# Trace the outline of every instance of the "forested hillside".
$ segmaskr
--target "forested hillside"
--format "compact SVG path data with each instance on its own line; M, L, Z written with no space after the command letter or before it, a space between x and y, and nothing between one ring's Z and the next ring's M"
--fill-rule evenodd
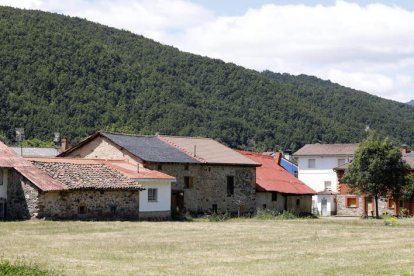
M182 52L129 32L107 27L80 19L54 14L0 7L0 130L12 139L14 127L25 127L27 138L38 138L50 140L54 131L59 131L74 142L100 129L125 130L144 134L197 135L215 138L234 147L247 147L267 150L283 147L295 148L307 142L357 142L364 136L366 125L408 144L414 145L414 107L404 104L386 100L309 76L295 76L266 72L260 73L217 60Z

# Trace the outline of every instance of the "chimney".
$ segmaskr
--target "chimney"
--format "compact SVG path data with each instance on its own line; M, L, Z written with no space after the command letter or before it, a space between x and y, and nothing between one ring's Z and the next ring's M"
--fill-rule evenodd
M403 146L402 144L402 153L403 157L407 155L408 149L407 151L408 147L405 143Z
M66 151L69 147L69 142L67 138L62 138L61 142L61 146L60 151L62 152Z

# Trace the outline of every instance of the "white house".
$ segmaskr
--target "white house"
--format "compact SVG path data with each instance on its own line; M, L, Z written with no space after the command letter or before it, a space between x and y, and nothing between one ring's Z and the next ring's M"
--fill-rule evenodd
M306 144L306 145L293 154L298 163L298 178L318 193L313 197L312 208L323 216L328 216L336 213L336 195L338 191L338 181L336 172L333 169L351 161L358 144Z

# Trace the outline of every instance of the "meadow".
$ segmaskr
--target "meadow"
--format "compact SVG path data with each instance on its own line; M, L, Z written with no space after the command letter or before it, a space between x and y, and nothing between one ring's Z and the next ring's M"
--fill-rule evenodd
M12 222L0 222L0 257L3 261L31 263L58 274L69 275L271 275L343 275L414 274L414 219L400 219L392 226L384 224L385 220L337 219L306 219L282 220L236 219L220 222L211 222L204 220L198 220L191 222L116 222L46 221L39 220Z

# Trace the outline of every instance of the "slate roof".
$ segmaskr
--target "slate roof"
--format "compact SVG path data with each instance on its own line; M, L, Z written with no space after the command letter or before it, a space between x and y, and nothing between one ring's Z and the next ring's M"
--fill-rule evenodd
M196 159L191 157L179 150L173 147L161 140L156 136L140 136L120 134L114 134L110 133L100 132L102 135L141 159L148 162L173 163L201 163Z
M278 164L281 157L281 153L276 153L275 157L269 155L265 155L257 153L242 151L239 152L248 158L249 158L261 164L261 166L256 169L256 190L260 192L276 192L288 194L306 194L311 195L317 193L304 183L292 175L282 167Z
M140 180L165 180L174 181L175 177L169 175L155 170L151 170L146 168L139 164L135 164L122 160L97 160L95 161L101 164L104 164L120 172L128 177L128 178Z
M18 147L11 147L11 148L17 155L25 157L54 157L58 155L59 151L55 148L40 148L26 147L22 148Z
M315 156L328 155L326 156L333 155L353 155L355 152L358 146L358 144L307 144L301 148L292 155L295 156Z
M102 136L118 146L122 148L146 162L163 163L179 163L202 164L216 164L239 165L259 166L259 164L241 155L235 151L227 147L212 139L206 138L179 137L173 136L145 136L121 134L104 132L97 132L79 143L79 144L58 155L62 157L67 156L76 149L81 147L97 137ZM196 146L196 153L194 157L194 146Z
M32 183L39 189L43 191L61 190L65 190L66 186L62 183L52 178L47 174L40 170L31 163L23 158L19 156L11 149L1 142L0 143L0 167L12 168L17 171Z
M34 166L48 174L52 178L64 183L69 190L84 189L107 189L112 190L117 189L142 190L142 186L138 184L135 180L129 178L118 171L104 164L101 164L94 160L63 158L34 158L29 160L32 162Z
M166 142L176 148L197 159L202 163L217 164L245 165L261 166L260 164L244 156L238 152L210 138L194 137L161 136L159 136L160 139Z

